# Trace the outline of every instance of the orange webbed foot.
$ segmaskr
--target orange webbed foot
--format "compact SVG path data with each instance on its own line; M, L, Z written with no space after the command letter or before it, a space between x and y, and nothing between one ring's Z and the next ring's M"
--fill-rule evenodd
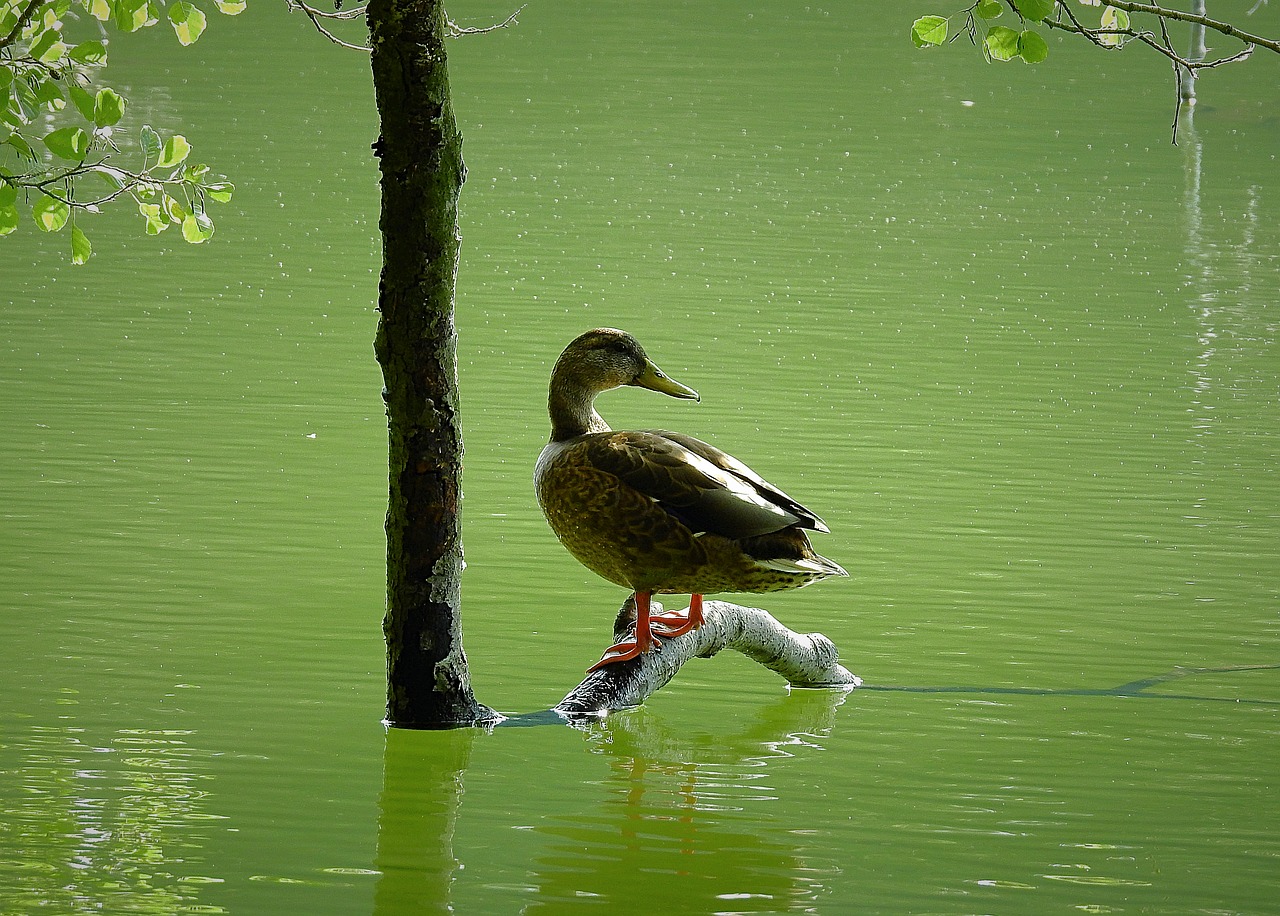
M601 659L589 667L586 671L591 672L613 663L624 661L637 657L643 653L635 641L623 641L612 646L606 650ZM652 645L658 644L656 640L652 640Z
M704 621L702 610L702 594L692 594L687 616L676 614L664 615L651 618L651 625L656 625L655 633L667 638L676 637L700 627Z
M601 659L587 669L589 673L606 665L631 659L649 651L660 644L652 630L650 612L650 604L651 592L635 592L636 617L632 640L624 640L607 649Z

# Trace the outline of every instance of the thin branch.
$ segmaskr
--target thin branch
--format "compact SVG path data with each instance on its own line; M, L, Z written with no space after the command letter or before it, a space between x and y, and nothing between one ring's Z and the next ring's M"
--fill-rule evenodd
M1110 28L1106 29L1087 29L1074 20L1070 25L1057 20L1044 20L1043 24L1050 28L1060 30L1072 34L1079 34L1105 50L1120 50L1120 45L1108 45L1100 39L1107 37L1120 37L1138 40L1170 59L1173 63L1190 71L1209 69L1247 59L1252 53L1254 45L1248 45L1239 52L1229 57L1206 61L1194 61L1186 59L1171 48L1159 42L1151 32L1142 30Z
M350 43L339 38L331 32L321 23L320 19L342 19L351 18L344 14L329 14L311 7L300 0L286 0L286 4L289 9L301 10L306 15L321 34L336 45L349 49L368 53L372 52L372 47ZM347 13L358 13L358 10L352 10ZM359 11L365 9L361 7Z
M517 23L517 17L525 8L524 4L501 22L487 27L463 27L458 25L451 19L446 19L446 26L449 37L458 37L465 35L489 33Z
M362 17L367 9L367 4L347 10L325 11L314 8L302 0L284 0L288 9L302 11L312 22L316 29L325 37L336 45L349 49L368 53L372 51L371 47L351 43L339 38L323 25L321 20L348 21ZM518 15L525 9L523 5L501 22L487 27L464 27L457 25L452 19L446 19L447 36L452 38L467 35L488 33L516 23ZM32 0L33 4L41 0Z
M182 184L171 177L157 177L145 172L134 172L107 165L106 158L93 161L86 161L49 173L31 173L15 175L0 175L0 181L16 190L21 189L29 190L58 201L75 210L98 212L99 205L106 204L126 194L138 200L136 191L146 185L157 189L167 185ZM77 199L69 193L59 193L55 187L61 184L68 185L82 177L93 173L108 174L119 186L111 192L87 201Z
M29 0L15 25L8 34L0 42L0 49L7 47L17 41L22 31L38 9L46 0Z
M1186 79L1194 81L1196 75L1194 70L1180 66L1175 60L1172 65L1175 78L1175 109L1171 127L1171 141L1176 147L1177 143L1178 130L1184 103L1184 95L1183 91L1184 81L1183 72L1186 68ZM1173 47L1166 20L1160 19L1160 25L1165 47L1172 51ZM1251 50L1253 46L1249 45L1246 49Z
M726 648L739 651L786 679L794 687L851 689L861 685L861 679L839 664L839 654L833 643L821 634L798 634L788 629L766 611L718 601L704 603L705 623L698 629L675 638L663 640L659 649L630 660L607 665L592 672L555 707L555 711L566 717L598 716L614 710L636 706L670 681L685 663L696 657L710 657Z
M312 8L311 13L321 18L339 21L346 21L363 17L367 9L367 4L345 10L339 9L331 12ZM292 0L286 0L286 5L292 5Z

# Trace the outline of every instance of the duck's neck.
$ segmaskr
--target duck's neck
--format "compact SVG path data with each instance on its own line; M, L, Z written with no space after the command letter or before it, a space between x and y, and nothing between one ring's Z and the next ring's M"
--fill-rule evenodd
M549 412L552 426L551 441L562 442L589 433L607 432L611 429L594 408L595 393L580 387L553 384L550 388L549 399Z

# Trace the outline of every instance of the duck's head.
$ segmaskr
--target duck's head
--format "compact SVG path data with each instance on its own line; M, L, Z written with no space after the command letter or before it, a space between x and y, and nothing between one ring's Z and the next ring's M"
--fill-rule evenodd
M554 438L609 429L595 412L592 403L597 394L617 387L628 386L642 387L682 399L699 399L698 393L668 377L648 358L640 344L632 335L618 329L598 328L586 332L575 339L566 347L553 368L550 385L550 401Z
M668 377L650 360L637 340L625 331L608 328L597 328L582 334L568 345L559 358L552 372L552 385L558 381L589 391L592 395L621 386L643 387L679 398L698 400L698 393Z

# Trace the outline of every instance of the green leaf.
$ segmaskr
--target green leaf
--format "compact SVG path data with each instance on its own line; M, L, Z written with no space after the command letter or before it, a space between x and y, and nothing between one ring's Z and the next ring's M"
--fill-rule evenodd
M1051 14L1056 5L1055 0L1014 0L1014 6L1024 19L1035 22L1042 21Z
M247 8L247 4L246 0L215 0L215 3L220 12L227 15L237 15L242 12Z
M89 11L92 16L100 21L108 21L112 16L112 10L108 0L90 0Z
M89 143L89 136L83 129L76 127L64 127L51 132L44 137L43 141L50 151L60 158L78 162L83 160L88 151Z
M105 64L107 60L107 51L104 42L92 40L77 45L70 50L69 55L72 59L80 63L90 65Z
M32 148L19 134L13 134L4 142L16 150L21 157L35 161L36 157Z
M191 152L191 147L182 135L174 135L165 142L157 166L164 168L175 166L183 162Z
M154 156L160 152L160 149L163 145L160 140L160 136L150 124L143 124L140 139L142 146L143 155L150 156Z
M15 205L17 196L16 188L0 182L0 237L7 235L17 229L20 223L20 215Z
M916 47L920 48L940 45L946 41L948 28L947 20L943 17L931 15L918 18L913 24L911 34L913 42Z
M1018 55L1018 42L1020 33L1010 28L995 25L989 32L984 43L988 55L994 60L1007 61L1012 59Z
M1101 16L1100 27L1105 30L1125 30L1130 28L1130 19L1127 12L1111 7L1106 7ZM1099 41L1104 45L1111 47L1120 47L1127 37L1117 34L1103 34L1098 36Z
M976 12L979 17L989 20L999 17L1003 11L1003 5L997 0L979 0L976 7Z
M50 79L43 79L37 83L34 89L34 97L37 103L44 106L52 111L59 111L65 108L65 98L57 81Z
M37 99L35 93L25 79L16 79L12 85L13 99L9 108L16 119L17 124L29 124L38 115L41 104Z
M61 230L68 221L70 213L69 205L60 200L43 194L33 207L32 215L39 228L47 232L55 232Z
M140 134L140 145L144 156L144 160L159 154L162 148L162 141L159 134L152 128L148 125L144 125L141 129Z
M92 171L100 175L105 182L114 190L121 190L125 188L128 183L128 176L119 169L100 163L92 167Z
M93 124L95 100L93 95L79 85L71 85L69 89L69 94L76 108L87 121Z
M193 244L200 244L207 240L213 235L214 229L212 220L202 212L187 215L182 224L182 235L187 242Z
M7 235L17 229L20 223L20 215L16 207L11 205L7 206L0 205L0 237Z
M234 189L234 185L229 182L221 182L208 185L205 188L207 195L213 200L220 203L226 203L231 201Z
M1041 62L1048 57L1048 47L1043 37L1033 30L1025 30L1019 35L1018 44L1018 55L1025 63L1032 64Z
M176 0L168 7L168 17L174 29L180 43L185 46L193 44L204 31L206 24L206 18L204 13L187 0Z
M68 47L61 40L61 31L56 28L47 28L35 39L27 54L32 58L46 64L54 64L65 56Z
M94 101L94 109L93 120L96 126L100 128L114 125L122 119L126 100L108 87L98 91Z
M168 228L170 222L161 214L161 207L155 204L139 202L139 211L146 221L146 234L151 235L156 235Z
M112 4L115 22L118 29L123 32L133 32L154 22L149 5L148 0L112 0Z
M72 260L73 264L82 265L87 262L92 253L92 247L87 237L79 227L73 223L71 228Z
M166 194L162 199L161 208L171 222L180 224L190 215L186 208L174 198Z

